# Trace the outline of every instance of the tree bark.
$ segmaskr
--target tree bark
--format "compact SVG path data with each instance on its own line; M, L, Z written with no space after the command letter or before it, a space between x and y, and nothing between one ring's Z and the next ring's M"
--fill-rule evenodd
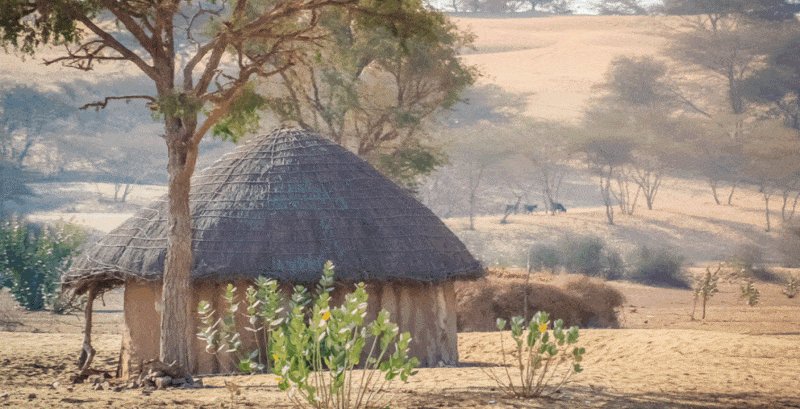
M193 337L193 330L190 324L193 310L191 305L192 225L189 203L190 183L197 156L197 145L192 139L194 126L187 126L178 118L166 118L166 139L168 150L168 172L169 176L168 195L168 226L167 251L163 279L161 321L160 360L166 364L176 364L184 376L190 375L192 361L190 344Z
M718 182L715 180L709 180L709 184L711 188L712 194L716 204L721 205L717 191Z
M737 181L736 183L735 181L731 187L727 200L727 204L728 206L732 206L732 201L734 194L739 182Z
M769 206L770 194L766 193L766 189L765 188L762 194L763 194L763 196L765 204L765 214L766 226L765 231L769 232L771 231L770 210Z

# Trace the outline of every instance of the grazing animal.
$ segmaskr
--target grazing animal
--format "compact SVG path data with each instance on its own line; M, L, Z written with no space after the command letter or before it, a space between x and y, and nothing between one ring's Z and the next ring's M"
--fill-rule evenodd
M530 205L526 204L524 207L525 212L529 214L532 213L538 209L538 205Z
M567 210L563 205L563 204L557 202L553 202L551 205L550 210L553 212L567 212Z

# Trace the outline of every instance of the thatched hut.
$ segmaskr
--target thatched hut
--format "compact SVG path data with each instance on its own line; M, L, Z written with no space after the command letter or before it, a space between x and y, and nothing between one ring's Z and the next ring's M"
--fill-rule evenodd
M341 289L350 289L349 284L361 281L368 283L371 314L386 308L403 331L410 331L414 338L412 352L424 365L451 364L458 362L454 280L480 277L484 270L456 237L431 211L351 152L312 132L285 128L266 135L253 138L193 177L190 199L193 221L193 305L201 299L219 303L226 284L231 282L242 287L261 275L289 284L317 282L324 261L333 260ZM92 297L113 287L124 286L124 332L119 371L122 377L138 371L142 362L159 356L161 282L167 243L167 201L163 198L144 208L85 252L63 279L65 289ZM193 340L192 373L214 373L228 370L226 360L207 354L200 340ZM85 348L90 353L90 334L87 330Z

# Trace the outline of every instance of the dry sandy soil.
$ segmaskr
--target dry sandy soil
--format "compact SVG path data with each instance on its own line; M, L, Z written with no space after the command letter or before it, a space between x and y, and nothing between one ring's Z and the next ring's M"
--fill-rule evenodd
M598 91L592 88L603 81L610 62L616 57L622 55L632 56L653 55L663 59L668 39L685 21L680 18L629 16L570 16L543 18L455 18L458 25L473 32L477 37L474 52L465 56L466 62L478 66L485 75L479 83L497 85L507 92L525 96L528 103L526 113L530 116L543 119L572 121L581 117L585 106L592 94Z
M583 331L581 343L588 350L585 372L577 376L565 391L552 399L524 400L505 397L483 371L498 371L501 360L499 338L508 333L463 333L459 335L460 367L423 369L407 384L395 383L391 392L392 407L425 408L446 407L563 408L748 407L800 408L800 299L787 299L776 284L758 283L763 301L756 307L747 307L738 298L738 283L723 281L720 293L711 301L706 321L690 321L692 296L689 290L662 289L622 282L610 283L625 294L627 300L621 313L622 329L589 329ZM0 294L0 311L5 311L6 319L22 323L17 332L0 332L0 407L133 407L156 406L197 407L291 407L291 402L278 390L272 375L203 378L204 389L144 392L140 390L94 391L87 385L70 385L66 378L74 369L74 361L80 345L80 320L74 316L59 317L44 313L23 313L9 308L8 294ZM117 330L120 317L118 293L106 296L106 306L98 305L95 347L100 351L96 361L99 367L113 372L120 343ZM233 382L241 386L241 395L231 398L224 382ZM558 282L571 277L536 275L539 280Z

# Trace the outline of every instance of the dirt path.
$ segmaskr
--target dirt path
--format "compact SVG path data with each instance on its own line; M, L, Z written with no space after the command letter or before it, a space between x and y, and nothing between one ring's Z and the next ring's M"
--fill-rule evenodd
M800 407L800 381L797 376L800 365L800 336L759 336L710 331L625 329L621 330L586 330L583 342L589 352L584 371L562 395L553 400L520 400L503 397L484 372L501 360L497 333L467 333L459 336L463 367L423 369L407 384L396 383L392 393L392 407L421 408L450 407L557 407L562 408L639 407ZM292 407L284 394L277 390L274 376L268 375L204 378L205 389L157 391L146 395L139 390L117 392L91 390L88 385L69 385L64 378L71 368L81 337L77 334L41 334L0 332L0 407L142 407L146 406L195 407ZM97 362L110 370L114 367L119 344L118 335L101 335L97 341L99 356ZM224 385L225 380L241 386L242 394L232 401Z

